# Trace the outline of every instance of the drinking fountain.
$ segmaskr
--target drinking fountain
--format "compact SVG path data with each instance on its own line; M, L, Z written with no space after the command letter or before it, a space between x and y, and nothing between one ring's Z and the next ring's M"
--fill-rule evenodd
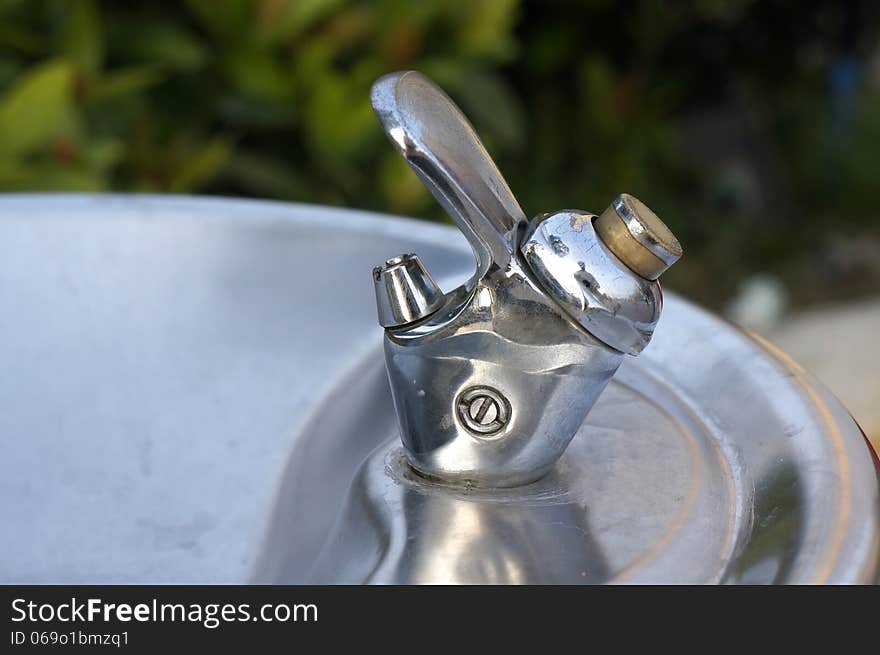
M372 103L390 141L454 220L457 228L342 208L241 199L127 194L7 194L0 197L0 519L0 581L7 583L532 583L869 583L877 580L880 537L877 460L857 424L831 393L775 346L660 288L659 276L683 254L677 239L646 204L623 192L598 214L572 208L527 218L469 123L447 95L419 72L383 76L373 88Z

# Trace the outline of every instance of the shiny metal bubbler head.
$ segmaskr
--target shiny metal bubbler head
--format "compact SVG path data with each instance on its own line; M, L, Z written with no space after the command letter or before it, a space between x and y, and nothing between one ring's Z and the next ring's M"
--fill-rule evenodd
M678 241L654 213L634 197L622 193L600 216L574 209L545 214L529 221L465 116L440 88L420 73L411 71L386 75L373 84L372 106L392 143L464 233L476 254L477 268L472 279L444 295L414 254L399 255L372 270L380 324L386 328L384 341L387 369L407 462L423 475L452 483L501 488L529 483L543 476L557 461L626 354L638 354L649 342L661 313L662 297L657 277L683 254Z

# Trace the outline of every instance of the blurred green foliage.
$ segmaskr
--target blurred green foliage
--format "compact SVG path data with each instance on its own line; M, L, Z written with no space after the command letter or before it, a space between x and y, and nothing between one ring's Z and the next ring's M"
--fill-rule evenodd
M672 272L672 283L715 306L749 271L770 270L797 280L829 231L880 238L875 191L880 181L880 95L864 78L837 106L828 80L842 53L857 58L863 73L868 56L860 42L876 43L876 21L862 16L852 44L840 44L847 14L836 2L805 2L797 7L778 1L714 0L674 3L646 0L555 3L508 0L241 0L132 3L91 0L0 0L0 190L119 190L246 195L352 206L436 218L442 214L417 180L387 144L369 108L369 85L384 72L415 67L437 80L470 116L529 214L571 206L599 211L623 189L644 198L679 234L689 255Z
M508 143L523 138L523 117L512 91L491 69L517 52L511 30L517 15L513 0L366 3L337 0L189 0L183 3L99 3L94 0L0 1L0 189L89 190L117 189L176 192L214 191L341 204L385 206L398 211L417 211L427 203L421 187L385 145L368 103L371 82L388 70L416 65L481 108L475 115L486 119L491 111L494 135Z

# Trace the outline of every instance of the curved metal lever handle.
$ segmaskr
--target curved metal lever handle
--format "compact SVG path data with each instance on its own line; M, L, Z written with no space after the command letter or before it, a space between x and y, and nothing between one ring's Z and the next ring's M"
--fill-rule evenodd
M505 181L466 117L446 94L425 76L415 70L384 75L372 87L371 102L384 130L395 147L467 237L477 257L477 277L482 277L495 264L503 268L515 252L517 226L527 219Z

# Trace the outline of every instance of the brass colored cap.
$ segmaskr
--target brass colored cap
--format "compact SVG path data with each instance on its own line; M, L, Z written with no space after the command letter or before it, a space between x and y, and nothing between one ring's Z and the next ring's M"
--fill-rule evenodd
M594 222L594 229L608 248L629 268L642 277L651 280L655 280L682 256L682 249L678 240L656 214L639 200L631 195L624 193L617 197L612 203Z

